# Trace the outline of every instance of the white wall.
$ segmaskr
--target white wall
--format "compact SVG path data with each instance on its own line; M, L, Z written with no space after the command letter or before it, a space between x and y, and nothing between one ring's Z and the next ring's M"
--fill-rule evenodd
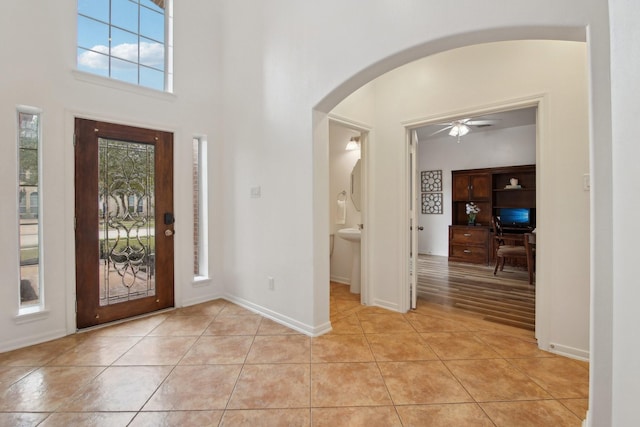
M638 273L637 240L633 231L640 211L640 176L638 172L638 161L640 154L634 123L640 115L640 104L637 96L640 91L637 75L640 68L640 56L628 52L637 52L640 38L640 2L614 0L609 2L611 10L612 36L612 56L611 61L613 130L612 163L613 185L612 197L614 217L613 247L606 245L603 249L613 251L613 268L616 280L609 281L605 276L595 289L596 299L593 304L593 309L596 314L592 320L592 338L599 347L595 352L595 362L591 366L592 387L597 391L590 393L590 406L600 407L598 400L612 404L613 417L603 419L600 412L595 414L592 425L602 425L629 426L638 424L637 406L640 395L640 342L637 338L637 326L640 320L637 303L640 299L640 289L638 285ZM609 153L599 150L595 155L609 159ZM605 366L613 366L612 370L600 371ZM594 244L605 243L595 239ZM613 297L613 311L610 304Z
M216 16L212 2L200 0L191 3L175 2L175 95L165 94L74 73L76 1L41 2L36 6L28 2L9 0L2 3L0 38L17 42L3 43L1 55L10 66L5 67L0 84L0 146L4 154L0 160L1 235L3 243L0 247L0 269L2 280L0 294L0 351L18 347L75 332L75 275L73 218L74 214L73 119L78 116L170 131L174 133L174 152L176 243L176 305L181 305L210 299L224 292L220 281L221 247L211 240L211 263L212 279L194 287L192 283L192 230L191 165L191 143L193 135L208 135L211 173L209 200L219 200L221 152L217 133L219 129L218 88L220 84L215 44L202 38L199 28L213 27L211 35L216 35L218 25L211 25ZM45 311L41 316L17 316L19 296L18 241L16 194L16 105L27 105L42 109L42 232ZM221 234L221 214L215 202L209 217L213 237ZM189 51L198 51L196 63Z
M448 227L451 223L451 171L456 170L518 165L535 164L536 158L536 134L535 125L531 125L502 129L471 132L462 138L458 144L457 139L446 134L420 141L418 152L418 171L433 170L441 170L443 175L443 214L419 214L419 223L424 229L418 232L419 240L419 253L443 256L448 256Z
M345 147L350 138L355 136L360 137L360 133L332 121L329 127L329 156L330 170L329 215L331 223L332 254L330 260L330 276L331 280L339 283L350 284L352 257L351 243L337 236L338 229L350 227L357 229L357 225L362 223L362 213L356 209L350 196L351 172L356 162L360 157L360 150L346 151ZM346 220L344 225L336 223L337 215L337 202L338 196L343 190L346 194L346 212Z

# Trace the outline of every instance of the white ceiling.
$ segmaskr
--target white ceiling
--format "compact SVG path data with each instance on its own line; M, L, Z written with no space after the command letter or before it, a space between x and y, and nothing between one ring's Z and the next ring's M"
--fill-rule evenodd
M417 135L420 142L439 137L448 136L448 131L443 131L433 136L434 133L446 127L451 121L471 118L474 120L495 120L497 123L486 126L470 126L470 132L476 133L491 130L495 130L528 125L534 125L536 122L536 107L501 112L478 116L465 116L454 118L440 124L433 124L424 126L420 128L416 129Z

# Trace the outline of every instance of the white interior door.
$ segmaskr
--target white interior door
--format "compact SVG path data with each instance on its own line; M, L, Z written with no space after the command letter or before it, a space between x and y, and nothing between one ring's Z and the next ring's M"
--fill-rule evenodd
M409 188L410 192L409 197L409 242L410 246L409 251L409 276L410 308L415 310L417 302L417 268L418 246L418 212L419 208L418 197L419 193L418 189L417 154L417 142L418 144L417 131L412 130L409 140Z

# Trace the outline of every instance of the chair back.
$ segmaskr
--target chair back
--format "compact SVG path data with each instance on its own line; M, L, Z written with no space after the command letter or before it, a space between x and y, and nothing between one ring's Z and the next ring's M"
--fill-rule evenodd
M500 238L503 236L503 231L501 221L499 216L492 216L491 218L491 222L494 236L495 240L501 245L504 244L504 240Z
M531 258L535 255L536 245L536 235L531 233L525 233L524 236L524 244L527 255L528 258L533 259Z

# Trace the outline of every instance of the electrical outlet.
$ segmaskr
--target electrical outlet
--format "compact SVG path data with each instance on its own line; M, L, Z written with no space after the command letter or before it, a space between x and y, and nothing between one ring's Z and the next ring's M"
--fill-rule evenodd
M274 290L275 288L274 278L270 276L268 276L268 286L269 290Z

